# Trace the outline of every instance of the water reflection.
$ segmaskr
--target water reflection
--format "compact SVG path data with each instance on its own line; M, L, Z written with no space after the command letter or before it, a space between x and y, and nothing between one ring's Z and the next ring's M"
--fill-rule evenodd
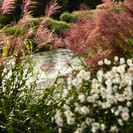
M33 62L35 62L35 64L34 71L37 72L39 71L40 75L39 76L39 81L37 82L41 82L44 81L48 79L52 79L55 78L60 72L60 75L66 75L66 74L71 72L73 69L77 69L82 67L79 65L80 61L78 58L74 57L73 58L73 54L72 51L71 51L67 49L59 49L59 50L52 52L43 52L37 53L33 55ZM69 67L68 64L71 64L72 66L73 67Z

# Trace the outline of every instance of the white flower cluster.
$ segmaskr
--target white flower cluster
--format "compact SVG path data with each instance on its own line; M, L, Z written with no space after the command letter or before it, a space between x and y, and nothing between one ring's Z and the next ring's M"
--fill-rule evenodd
M63 126L63 119L62 119L60 110L58 110L57 109L56 114L54 117L56 121L56 124L61 127Z
M82 84L83 80L89 80L91 75L90 76L90 72L89 71L82 70L77 74L76 79L75 77L72 81L72 77L69 77L68 80L69 89L71 85L76 86L74 87L80 88Z
M133 117L133 113L131 109L130 109L132 105L133 99L133 64L131 59L126 60L123 58L118 59L117 55L114 59L114 63L111 63L111 61L107 59L104 59L104 61L100 61L99 60L98 65L102 66L104 64L108 66L113 64L113 66L108 71L104 72L104 68L102 68L96 72L92 79L91 77L91 73L87 71L87 73L85 70L81 70L75 77L76 78L72 78L72 76L67 79L67 89L66 91L65 89L63 95L65 99L69 93L69 97L65 100L65 102L63 106L63 113L66 118L66 121L67 125L76 125L74 133L82 133L85 128L90 127L91 131L91 132L95 133L100 131L99 130L103 131L112 132L119 132L120 128L120 126L124 126L124 122L129 122L132 117ZM63 126L63 119L60 117L56 117L56 115L61 113L56 113L55 118L55 120L58 126ZM115 125L114 123L110 121L106 121L106 116L108 117L109 114L111 119L112 115L114 120L115 118ZM102 116L100 110L102 110L102 112L105 118L102 118ZM101 121L99 121L98 117L100 117ZM66 95L64 95L65 92ZM96 108L97 110L94 109ZM62 115L57 115L60 116ZM64 122L65 124L65 119Z

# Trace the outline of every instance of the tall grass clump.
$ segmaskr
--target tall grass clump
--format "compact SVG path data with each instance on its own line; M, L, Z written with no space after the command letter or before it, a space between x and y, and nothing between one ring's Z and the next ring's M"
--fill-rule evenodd
M0 118L1 116L0 123L0 132L2 133L6 132L10 133L19 132L54 132L56 126L51 122L51 116L53 116L57 107L58 101L55 101L52 96L54 95L54 86L52 86L48 88L36 88L38 87L37 82L39 74L35 73L33 68L34 66L32 61L31 63L31 58L24 59L23 61L16 65L12 62L16 59L14 57L9 60L5 60L4 65L4 67L0 81Z
M34 53L33 49L33 45L31 41L27 39L28 35L15 36L9 36L2 34L1 37L2 37L0 41L1 45L0 46L0 80L0 132L2 133L6 132L10 133L19 132L55 132L56 128L56 125L52 122L51 121L51 117L54 116L56 108L60 101L56 101L54 97L53 99L54 94L54 90L60 83L60 88L62 85L62 83L58 82L58 77L56 78L55 83L52 87L52 85L48 88L39 88L39 86L37 82L40 77L42 70L36 71L34 67L34 63L32 58L32 54ZM43 83L45 87L45 82L41 82ZM58 85L54 85L58 83Z
M133 27L132 10L131 6L133 3L131 0L125 0L123 4L122 13L118 14L111 12L107 8L105 11L105 9L95 13L92 18L93 19L78 22L71 28L67 35L65 39L66 44L69 48L75 52L75 55L83 55L87 60L89 65L90 64L97 64L98 60L99 60L106 57L110 57L116 54L120 56L121 55L127 57L131 57L133 52L132 49L132 44L128 42L128 40L132 40Z

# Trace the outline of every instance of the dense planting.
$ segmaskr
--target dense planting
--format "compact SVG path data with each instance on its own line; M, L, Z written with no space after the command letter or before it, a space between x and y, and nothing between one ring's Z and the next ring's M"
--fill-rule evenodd
M101 5L101 1L93 0L75 1L64 0L63 2L60 0L43 1L39 0L20 0L4 0L1 10L0 19L0 133L39 133L43 132L48 133L99 133L106 133L110 132L115 133L128 133L133 132L133 49L133 1L131 0L118 1L116 3L110 0L103 0ZM33 60L33 54L40 51L54 50L59 48L68 48L73 51L75 55L81 59L81 64L82 68L74 69L71 63L66 58L66 64L73 69L72 71L66 75L60 75L60 72L57 77L48 81L42 81L41 84L38 83L41 73L45 72L43 65L35 70ZM91 10L99 3L95 10ZM40 11L43 7L43 13ZM44 16L39 17L42 13Z

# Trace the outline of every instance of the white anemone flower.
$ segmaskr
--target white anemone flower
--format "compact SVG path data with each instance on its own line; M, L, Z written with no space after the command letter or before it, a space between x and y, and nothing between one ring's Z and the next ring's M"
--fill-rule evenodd
M132 65L132 60L131 59L127 59L127 63L129 66Z
M98 65L102 66L104 64L103 61L99 61L98 64Z
M129 107L130 107L132 103L128 101L126 104L128 108Z
M87 125L90 125L92 121L92 119L88 117L87 117L85 121Z
M124 100L123 95L116 93L115 94L115 98L119 101L123 102Z
M131 114L132 118L133 116L133 111Z
M117 109L114 113L115 116L118 116L120 113L119 109L118 111Z
M90 72L85 72L84 77L85 80L89 80L90 78Z
M111 86L112 85L112 81L109 79L105 81L105 83L107 86Z
M64 98L68 95L69 91L66 89L62 90L64 91L62 95L63 99Z
M111 64L111 61L105 58L104 60L104 64L109 65Z
M66 104L64 104L63 107L65 110L70 110L70 107Z
M96 133L100 127L100 124L95 122L93 124L92 122L92 127L91 131L94 133Z
M78 80L76 78L72 80L72 86L73 84L76 88Z
M73 113L69 110L67 110L63 113L67 116L65 117L69 117L73 116Z
M122 119L118 118L120 119L117 120L119 125L122 126L123 126L123 122Z
M114 59L115 63L116 62L119 60L118 56L115 56Z
M86 123L84 122L81 123L81 128L83 129L87 128Z
M103 70L99 70L98 72L97 70L97 77L102 77L103 75Z
M88 96L87 99L88 102L93 102L91 103L95 102L95 98L92 96Z
M120 58L120 63L121 65L125 63L125 59L124 58Z
M120 73L124 73L125 71L125 65L120 65L122 66L117 67L117 71Z
M84 71L86 70L81 70L77 75L78 80L79 79L83 79L86 72Z
M80 108L81 112L84 114L88 114L89 112L89 108L85 106L84 106Z
M62 133L62 129L60 128L58 128L58 133Z
M123 112L121 115L122 119L126 121L128 121L130 116L129 117L129 113L127 112Z
M101 87L100 90L102 96L106 97L107 93L107 90L103 87Z
M59 118L55 120L57 121L55 121L57 125L62 127L63 125L63 119L61 117L57 117Z
M79 99L81 103L85 101L85 97L84 94L80 94L78 97L78 99Z
M83 79L84 75L82 73L78 73L77 76L78 79Z
M67 117L67 124L69 125L73 125L74 123L74 118L70 117Z
M105 124L102 123L100 126L101 130L104 131L106 127L105 128Z
M110 131L114 133L115 131L117 133L118 131L118 129L116 125L115 125L111 127L110 130Z
M113 73L110 71L108 71L104 76L105 79L112 79L113 77Z
M117 72L117 67L115 66L112 67L112 72L115 73Z
M133 99L133 95L131 91L130 94L126 94L128 95L124 98L127 100L132 100Z
M82 128L77 128L77 130L73 133L82 133L83 128L82 130Z

